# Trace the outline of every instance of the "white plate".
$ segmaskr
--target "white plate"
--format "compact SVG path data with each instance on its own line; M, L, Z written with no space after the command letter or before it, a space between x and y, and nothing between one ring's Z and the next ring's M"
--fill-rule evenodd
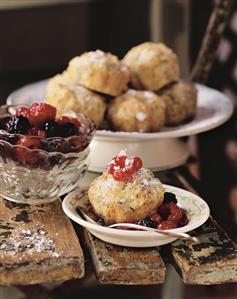
M222 124L229 119L233 111L233 105L229 98L222 93L216 90L197 83L198 93L198 104L196 117L191 121L185 124L179 126L169 127L164 127L161 131L156 133L124 132L114 132L107 130L97 130L91 144L90 160L89 171L102 172L105 168L107 164L122 148L127 150L129 155L139 155L142 159L145 167L157 171L176 167L184 163L190 154L186 144L176 138L181 137L188 136L210 130ZM39 102L44 100L45 92L48 80L43 80L26 86L19 89L10 94L7 100L7 104L30 104L37 101Z
M229 119L229 118L233 112L233 104L227 96L216 90L200 84L196 84L198 91L198 105L196 117L190 122L178 126L168 127L164 127L161 131L156 133L124 132L115 132L107 130L97 130L96 137L111 138L109 139L124 140L150 139L165 138L172 138L188 136L207 131L219 126ZM8 96L7 101L8 104L31 104L34 102L43 102L44 100L46 88L48 80L45 80L27 85L13 92Z
M80 193L87 189L77 189L66 196L63 202L63 209L68 217L85 228L96 237L106 242L117 245L132 247L150 247L163 245L174 241L176 239L153 232L124 230L114 229L88 222L81 218L76 211L76 209L79 205L79 201L88 201L86 194L82 198ZM210 214L209 208L206 202L198 196L182 189L167 185L164 185L165 191L175 193L178 201L179 206L186 210L187 216L189 220L188 224L186 226L179 228L170 230L170 232L188 232L202 225L208 218Z

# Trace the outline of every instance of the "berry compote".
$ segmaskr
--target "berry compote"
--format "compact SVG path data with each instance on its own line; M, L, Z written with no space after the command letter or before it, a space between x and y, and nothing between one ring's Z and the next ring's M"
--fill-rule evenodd
M53 201L59 196L69 192L76 187L87 168L87 159L89 152L89 145L95 131L95 126L84 114L73 114L77 117L70 117L70 115L57 117L57 112L55 107L44 103L34 103L30 107L8 106L0 106L0 183L1 187L0 194L5 198L16 202L34 204L40 204Z
M33 167L40 163L42 168L49 167L40 158L37 160L36 154L22 148L42 150L48 152L68 153L73 152L81 152L89 145L95 128L92 122L89 121L84 115L79 118L63 116L56 118L57 111L55 107L45 103L35 103L28 107L17 107L14 115L6 111L6 113L1 113L0 118L0 140L8 141L11 145L18 146L14 151L12 158L18 161L19 163ZM0 146L4 154L3 146ZM50 159L55 162L55 159Z

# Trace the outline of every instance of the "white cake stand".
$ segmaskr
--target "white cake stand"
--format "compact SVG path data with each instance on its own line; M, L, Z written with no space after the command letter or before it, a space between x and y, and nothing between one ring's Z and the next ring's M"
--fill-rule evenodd
M91 147L89 171L96 172L103 172L108 162L122 149L126 149L129 156L136 155L141 157L143 161L144 167L149 168L156 171L173 168L183 164L187 159L189 155L189 150L187 144L178 138L193 135L210 130L221 125L229 119L233 111L233 105L229 98L222 93L216 90L197 83L198 93L198 101L197 114L193 120L185 124L179 126L163 128L160 132L154 133L142 133L136 132L132 133L124 132L114 132L106 130L97 130L96 134L91 143ZM10 94L7 100L7 104L30 104L34 102L43 102L46 88L48 80L43 80L23 87Z

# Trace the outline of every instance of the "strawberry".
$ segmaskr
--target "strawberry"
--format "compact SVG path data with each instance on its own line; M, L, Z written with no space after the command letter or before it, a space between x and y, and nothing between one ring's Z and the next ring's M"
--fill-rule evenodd
M47 137L46 136L46 132L43 130L41 130L35 127L32 127L29 132L28 135L31 136L37 136L43 138Z
M71 123L75 125L77 128L80 127L81 124L79 120L76 118L64 116L63 116L59 118L58 117L57 121L59 125L63 125L67 123Z
M33 149L37 149L41 148L41 143L40 139L36 138L22 137L18 140L17 145L18 145Z
M44 103L33 103L29 109L29 118L28 116L31 125L38 128L48 121L54 120L56 115L56 108L48 104Z
M20 163L24 165L35 166L38 164L39 160L38 156L36 152L31 152L29 149L25 148L16 148L15 153L16 158Z
M30 113L29 108L25 107L21 107L16 110L16 115L19 115L17 116L21 115L29 119L29 117Z

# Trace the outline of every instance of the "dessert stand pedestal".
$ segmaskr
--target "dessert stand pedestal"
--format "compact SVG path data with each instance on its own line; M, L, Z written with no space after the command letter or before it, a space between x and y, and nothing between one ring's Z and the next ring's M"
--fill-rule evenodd
M121 140L115 138L113 144L110 137L103 137L97 136L92 142L90 148L90 160L89 171L102 173L105 167L112 158L117 155L120 151L122 149L126 150L128 156L138 156L142 159L144 167L152 170L153 171L159 171L176 167L181 165L185 163L189 156L189 150L188 145L184 142L177 138L153 139L143 139L139 140L131 138L128 142Z

